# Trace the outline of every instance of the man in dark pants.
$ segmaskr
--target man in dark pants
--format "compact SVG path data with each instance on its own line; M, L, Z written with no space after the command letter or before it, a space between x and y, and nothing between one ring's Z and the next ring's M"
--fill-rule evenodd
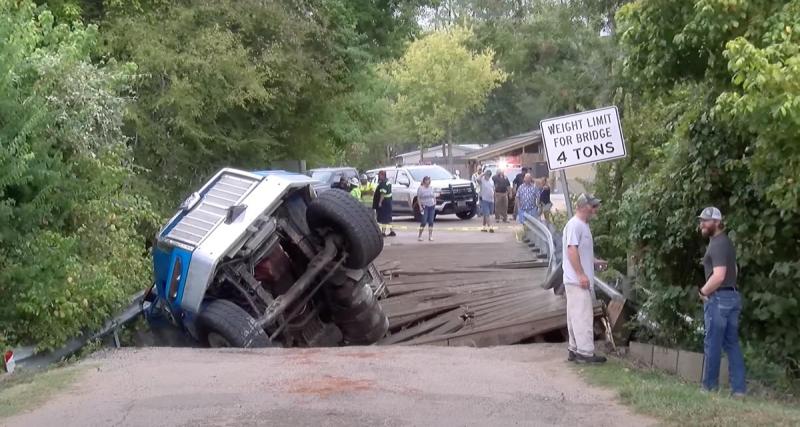
M501 218L504 223L508 222L508 208L509 196L508 192L511 185L508 179L502 170L501 170L492 178L495 186L495 220L499 222Z
M721 212L716 207L709 207L704 209L699 217L701 235L710 239L703 261L706 281L699 290L699 295L704 304L704 324L705 328L704 349L705 358L702 383L703 391L714 391L718 389L721 354L723 348L728 355L730 383L734 397L746 396L745 368L743 356L739 343L738 332L739 319L741 312L741 297L737 288L737 272L735 247L725 232Z
M373 207L376 211L377 221L384 237L392 237L397 236L392 227L392 185L388 181L386 172L382 170L378 173L378 184L375 191L373 201Z

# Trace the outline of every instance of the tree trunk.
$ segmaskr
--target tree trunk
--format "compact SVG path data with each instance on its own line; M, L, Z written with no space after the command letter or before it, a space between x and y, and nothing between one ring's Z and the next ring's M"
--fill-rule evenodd
M420 165L424 164L424 152L425 148L421 143L419 146L420 152L419 163Z

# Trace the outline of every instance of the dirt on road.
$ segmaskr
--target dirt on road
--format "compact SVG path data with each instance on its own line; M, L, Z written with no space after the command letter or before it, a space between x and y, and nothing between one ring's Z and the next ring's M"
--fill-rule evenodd
M563 345L538 344L480 349L432 347L359 347L314 349L210 350L179 348L126 349L102 352L80 363L85 368L73 384L37 409L0 421L1 425L16 426L234 426L300 426L469 426L552 425L642 426L655 424L653 420L633 414L615 401L613 392L587 386L564 358Z

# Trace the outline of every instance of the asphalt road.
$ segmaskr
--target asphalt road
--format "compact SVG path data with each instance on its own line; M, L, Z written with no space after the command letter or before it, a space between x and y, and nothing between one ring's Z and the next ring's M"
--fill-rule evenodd
M214 350L175 348L126 349L100 353L81 363L82 371L75 383L38 409L3 421L9 426L262 426L569 426L584 425L621 427L653 425L653 420L635 415L615 402L613 393L587 386L564 358L563 345L537 344L480 349L436 347L361 347L316 349Z

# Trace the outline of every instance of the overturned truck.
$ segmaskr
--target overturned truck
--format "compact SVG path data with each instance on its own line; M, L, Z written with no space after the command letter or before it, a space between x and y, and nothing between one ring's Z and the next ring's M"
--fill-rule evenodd
M153 250L154 282L146 297L149 303L144 315L153 326L170 323L182 329L198 342L211 347L326 346L374 343L385 335L389 323L376 297L386 289L383 278L371 263L383 249L382 237L370 211L345 191L329 191L316 195L311 178L290 173L250 172L223 168L198 191L189 196L158 234Z

